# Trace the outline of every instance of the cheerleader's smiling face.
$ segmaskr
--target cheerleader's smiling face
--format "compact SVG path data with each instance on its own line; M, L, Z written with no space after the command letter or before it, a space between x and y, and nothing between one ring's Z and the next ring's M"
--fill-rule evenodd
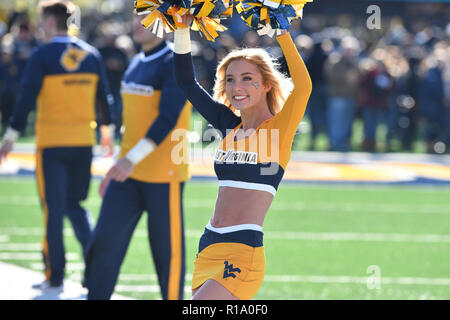
M263 77L257 66L243 59L238 59L231 62L228 66L226 72L226 93L228 100L235 109L242 111L254 108L259 106L264 107L264 104L267 104L266 99L267 93L271 87L264 84Z

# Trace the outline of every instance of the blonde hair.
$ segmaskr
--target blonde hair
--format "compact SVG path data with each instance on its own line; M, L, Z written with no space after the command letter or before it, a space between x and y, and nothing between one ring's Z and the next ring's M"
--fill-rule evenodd
M231 62L242 59L256 66L260 72L262 76L264 84L270 84L271 88L267 95L267 102L269 107L269 111L274 115L281 111L283 105L293 87L291 79L285 76L275 68L279 65L275 62L267 52L260 48L245 48L232 51L224 57L218 65L215 77L214 92L214 98L218 101L228 106L231 110L235 111L226 95L226 71Z

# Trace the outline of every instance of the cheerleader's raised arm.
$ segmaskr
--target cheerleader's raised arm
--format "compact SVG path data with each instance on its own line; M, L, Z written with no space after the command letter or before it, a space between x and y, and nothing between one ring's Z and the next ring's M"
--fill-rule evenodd
M308 71L303 60L300 55L289 33L285 32L284 34L277 36L277 40L281 48L286 60L291 78L294 85L293 91L291 92L282 109L275 117L275 126L293 138L300 122L303 118L312 89L312 82Z

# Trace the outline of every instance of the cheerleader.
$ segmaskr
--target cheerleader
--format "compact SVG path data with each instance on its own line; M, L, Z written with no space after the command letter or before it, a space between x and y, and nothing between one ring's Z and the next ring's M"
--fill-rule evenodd
M198 252L194 265L192 284L193 299L252 299L262 284L265 272L265 259L263 241L263 222L290 158L291 147L298 125L303 117L312 88L310 76L288 32L283 30L277 39L286 58L292 81L285 78L276 69L271 57L262 49L244 49L231 52L218 64L213 98L195 80L190 47L190 33L189 28L177 29L174 36L174 60L176 81L194 107L224 136L216 155L214 166L219 182L219 190L214 212L200 240ZM183 16L183 23L189 27L192 22L192 16ZM294 84L291 92L284 92L290 87L289 83Z

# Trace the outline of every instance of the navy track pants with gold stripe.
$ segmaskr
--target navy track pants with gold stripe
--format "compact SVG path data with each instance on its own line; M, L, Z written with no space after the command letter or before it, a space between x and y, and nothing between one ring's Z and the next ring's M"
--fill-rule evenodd
M92 232L90 215L79 203L87 198L91 177L92 147L88 147L59 147L38 149L36 156L36 176L39 194L44 217L43 257L44 261L46 278L52 285L61 285L63 281L66 261L63 239L63 226L64 216L68 217L73 227L76 236L82 247L84 255Z
M90 242L86 257L86 265L84 283L88 290L88 299L105 300L110 298L114 290L118 275L133 233L144 211L147 212L148 237L163 299L175 300L183 298L183 294L185 271L185 246L183 220L182 197L184 183L177 182L167 183L145 183L130 178L123 182L111 181L106 190L102 204L100 214Z

